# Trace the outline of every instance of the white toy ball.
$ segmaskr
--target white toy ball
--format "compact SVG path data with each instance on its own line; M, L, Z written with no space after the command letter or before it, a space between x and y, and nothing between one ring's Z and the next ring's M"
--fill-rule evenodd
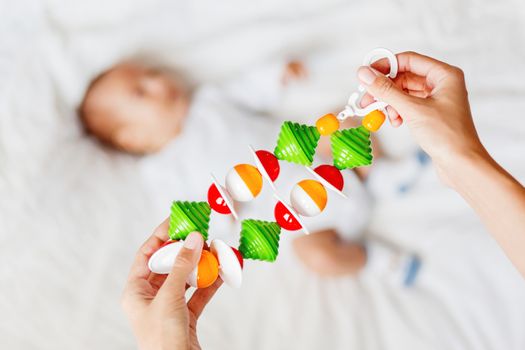
M308 180L303 180L296 184L292 190L290 197L292 208L301 215L306 216L314 216L320 214L325 209L327 202L327 193L324 187L319 181L307 179Z
M261 191L263 183L262 176L258 169L255 166L247 164L238 164L227 173L225 184L227 191L234 200L244 202L253 200Z
M223 281L231 287L237 288L241 287L242 279L243 259L239 251L220 240L215 239L211 242L210 251L216 256L219 263L219 275Z
M148 262L148 266L151 271L158 274L168 274L171 270L178 254L183 245L183 241L171 241L171 240L164 243L150 258Z

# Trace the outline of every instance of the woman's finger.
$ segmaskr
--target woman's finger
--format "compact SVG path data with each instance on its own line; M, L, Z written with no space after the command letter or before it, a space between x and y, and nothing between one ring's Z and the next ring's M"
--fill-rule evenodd
M411 72L402 72L393 79L394 83L402 89L406 91L408 90L431 91L427 84L426 78L422 76L417 75Z
M124 309L127 313L132 313L137 307L147 305L155 293L152 286L147 280L143 279L136 279L128 281L125 288L123 293L121 302Z
M154 289L158 291L162 286L166 279L168 275L167 274L163 274L151 273L147 279Z
M378 60L371 63L370 66L382 73L386 75L387 74L390 72L390 63L388 59L386 58L382 58Z
M397 127L401 125L402 121L398 112L391 106L387 106L386 108L387 112L387 116L392 126Z
M391 106L387 106L386 109L386 116L393 127L399 127L402 123L403 121L401 117L397 111Z
M450 66L444 62L438 60L421 54L409 51L410 52L403 52L396 55L398 62L399 72L411 72L417 75L425 77L428 82L435 83L437 78Z
M427 98L430 94L430 87L428 86L424 77L415 74L411 72L401 72L396 78L392 80L395 85L407 93L411 96L422 98ZM391 106L387 106L388 117L390 122L393 127L397 127L401 125L403 121L398 112ZM360 106L363 108L376 101L375 99L370 93L366 93L361 100ZM382 73L387 72L389 68L388 64L388 60L383 61L379 60L377 64L380 66L380 70Z
M364 86L368 92L379 100L386 102L387 104L394 105L398 109L409 108L414 102L414 97L409 95L401 89L390 79L380 72L368 66L363 66L358 69L357 74L359 80Z
M446 63L424 55L409 51L396 54L396 56L398 63L398 74L406 72L410 72L416 75L424 77L430 85L436 84L447 72L452 67ZM371 64L373 68L385 74L389 73L390 67L389 62L385 57Z
M362 97L359 104L361 108L365 108L366 107L375 101L374 97L370 94L369 93L365 93Z
M203 238L201 234L197 232L192 232L185 238L183 247L180 250L175 260L173 267L161 288L158 292L169 298L183 299L186 288L186 281L189 275L194 269L199 261L203 246Z
M395 128L400 127L403 123L403 119L400 117L396 118L395 120L391 121L391 125Z
M409 72L400 73L396 78L392 80L395 85L406 92L410 95L424 98L429 96L431 91L430 87L426 83L426 79L422 77ZM360 101L360 107L363 108L376 101L370 93L365 93Z
M410 72L402 72L395 77L397 78L392 79L395 85L401 89L406 91L411 90L418 91L416 90L426 91L430 94L431 88L427 85L426 78L415 74ZM366 106L374 101L370 94L365 94L368 95L366 99L362 101L361 105ZM384 73L383 71L380 72Z
M168 234L169 218L168 218L154 230L153 234L145 241L136 254L135 259L131 267L129 275L127 280L142 279L146 279L150 276L150 271L147 265L148 260L151 256L168 238Z
M223 282L220 276L212 285L206 288L196 290L188 302L188 306L189 310L193 313L196 319L198 319L202 312L205 307L212 298Z
M420 76L426 77L431 71L439 67L443 68L450 66L444 62L438 60L412 51L407 51L396 54L398 65L398 73L410 72ZM390 69L389 60L384 58L371 64L372 67L380 71L384 74L388 73Z
M402 123L402 119L397 111L391 106L386 106L387 112L387 118L388 116L390 122L393 127L397 127L401 125ZM371 94L367 93L365 94L364 94L361 100L361 107L363 108L374 102L375 102L375 100Z
M416 90L406 90L406 91L409 95L421 98L426 98L430 96L430 92L426 91Z

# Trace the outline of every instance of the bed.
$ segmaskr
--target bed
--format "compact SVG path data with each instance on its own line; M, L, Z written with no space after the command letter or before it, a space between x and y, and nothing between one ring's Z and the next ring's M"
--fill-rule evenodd
M464 67L476 122L483 141L495 158L521 181L525 181L525 81L525 4L519 0L422 2L417 0L373 1L264 1L256 4L237 0L215 1L40 1L24 0L0 5L3 14L0 29L0 346L4 349L133 349L134 339L119 306L120 294L135 250L167 213L145 189L136 158L106 151L84 135L76 119L76 109L92 76L120 59L138 54L153 57L188 72L194 84L225 79L260 62L275 58L302 58L311 72L307 83L290 88L273 118L312 121L312 117L342 105L356 85L355 70L367 50L381 45L395 51L416 50ZM381 278L321 279L306 271L294 258L289 246L292 235L284 237L280 260L274 264L248 263L242 289L222 288L198 325L202 347L208 349L525 349L525 283L464 202L454 193L440 184L431 168L424 169L414 190L402 197L379 197L369 234L418 252L425 260L418 284L408 291ZM389 152L396 157L413 148L407 131L384 128L382 136Z

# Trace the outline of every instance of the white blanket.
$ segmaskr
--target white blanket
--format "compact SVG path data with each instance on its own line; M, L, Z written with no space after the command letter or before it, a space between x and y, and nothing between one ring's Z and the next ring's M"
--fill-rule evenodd
M422 51L465 68L473 110L481 136L492 155L521 180L525 181L525 121L521 115L525 107L525 6L522 1L468 1L446 0L429 3L416 0L380 1L266 1L262 2L193 0L189 1L94 1L86 2L25 0L0 4L0 267L0 345L6 349L128 349L135 345L119 306L119 298L134 251L167 212L144 186L138 159L105 150L83 136L74 112L91 77L118 60L140 53L187 71L195 83L223 80L269 59L303 58L311 70L310 81L287 92L277 117L312 122L319 114L339 108L356 85L354 72L366 52L375 46ZM304 271L288 248L291 236L284 236L280 259L274 264L247 262L243 287L238 290L223 287L203 317L199 328L203 349L414 349L525 349L525 283L460 198L438 184L431 169L426 169L414 190L404 197L378 197L370 232L421 254L425 260L417 286L407 291L378 278L322 280ZM406 131L386 128L382 132L389 152L398 156L411 149Z

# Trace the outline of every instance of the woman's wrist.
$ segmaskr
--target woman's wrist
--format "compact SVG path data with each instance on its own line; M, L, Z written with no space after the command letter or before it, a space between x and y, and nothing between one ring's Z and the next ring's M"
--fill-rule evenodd
M434 162L442 178L446 184L457 192L461 192L462 188L467 184L471 184L477 172L484 168L491 167L494 162L491 157L482 145L480 143L479 146L470 148L461 152L451 152L438 159L434 159Z

